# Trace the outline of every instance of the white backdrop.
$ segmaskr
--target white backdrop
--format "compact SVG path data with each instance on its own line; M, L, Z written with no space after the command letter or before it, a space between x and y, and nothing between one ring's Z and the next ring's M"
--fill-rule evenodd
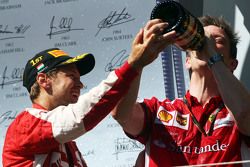
M0 0L0 107L0 151L1 155L6 129L11 122L16 116L20 112L26 107L31 106L27 91L22 85L22 76L23 68L27 60L41 50L53 47L59 47L74 56L84 52L89 52L94 54L96 59L96 65L93 71L81 78L83 83L88 87L82 93L86 92L106 77L110 70L121 65L128 55L130 51L131 43L135 35L145 24L150 17L151 10L155 5L155 0L146 1L140 0L58 0ZM126 137L121 128L109 115L96 128L83 136L77 139L77 143L85 159L90 167L132 167L139 151L143 149L142 145ZM203 0L203 14L222 15L233 24L235 28L241 37L241 41L239 47L239 67L236 71L236 76L243 79L250 89L249 68L249 43L250 39L249 30L249 18L247 14L249 3L247 0ZM161 59L159 57L155 62L145 68L142 78L140 90L139 94L139 98L147 98L155 96L161 99L165 96ZM196 10L196 0L191 0L187 2ZM224 3L231 6L227 8L223 8Z
M116 0L101 1L93 0L27 0L23 1L15 0L0 0L0 95L0 143L1 153L7 127L16 116L20 112L26 107L31 106L28 93L22 85L22 73L27 59L31 57L41 50L53 47L59 47L74 56L84 52L89 52L94 54L96 59L96 65L93 71L87 75L81 78L83 83L88 87L82 93L86 92L106 77L109 71L121 65L127 57L130 51L131 43L135 35L150 17L151 10L155 5L155 1L129 0L123 0L121 3ZM136 158L139 151L143 149L143 145L128 138L124 134L120 126L109 115L105 120L98 125L95 129L83 136L77 139L77 143L85 159L90 167L128 167L133 166ZM160 98L164 96L164 89L162 75L161 62L160 59L144 70L147 76L143 76L142 86L140 96L147 97L154 95ZM153 88L157 86L157 90Z

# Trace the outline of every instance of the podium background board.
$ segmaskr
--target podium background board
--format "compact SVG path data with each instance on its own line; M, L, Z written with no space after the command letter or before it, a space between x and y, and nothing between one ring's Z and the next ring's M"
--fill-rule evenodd
M40 51L48 48L57 47L62 49L74 56L85 52L89 52L95 55L96 61L96 65L93 71L81 78L82 82L87 86L81 93L85 92L96 85L107 76L110 71L118 67L125 61L129 54L131 49L131 43L135 35L139 30L149 20L151 11L155 5L156 1L128 0L119 1L115 0L108 0L104 1L98 0L27 0L23 1L15 0L0 0L0 108L0 151L1 155L6 129L19 112L25 108L31 106L28 93L22 85L22 74L26 61ZM116 121L109 115L91 131L76 140L79 147L87 163L91 167L131 167L133 166L138 154L144 147L140 143L126 137L126 136ZM219 1L215 0L192 0L188 1L180 0L190 11L195 13L200 11L206 14L217 15L224 15L226 19L233 23L234 27L242 38L239 47L239 68L235 71L236 76L244 82L248 89L250 89L249 68L249 34L249 17L247 14L249 2L245 0L223 0ZM162 61L160 57L150 65L146 67L142 76L139 94L140 99L154 96L164 100L165 94ZM230 5L230 8L222 8L224 4ZM188 78L184 72L186 81ZM0 161L2 161L2 156L0 156Z

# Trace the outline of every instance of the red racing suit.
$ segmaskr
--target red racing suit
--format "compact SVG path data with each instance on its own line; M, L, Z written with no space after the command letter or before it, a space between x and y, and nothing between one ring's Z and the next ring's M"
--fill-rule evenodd
M240 133L232 116L224 106L215 117L213 125L211 122L211 116L222 102L221 97L214 97L203 107L196 98L190 95L189 90L186 95L187 102L190 104L192 112L200 124L206 132L209 130L212 124L212 133L208 135L201 133L195 124L192 120L190 111L182 98L176 99L173 101L168 100L160 101L154 97L151 99L145 99L141 104L145 112L144 128L141 134L135 137L127 134L130 137L138 140L145 145L145 167L162 167L186 165L205 164L223 162L241 161L250 159L250 137L245 136ZM234 166L249 166L249 163L245 164L231 165Z
M3 167L72 167L85 167L86 165L81 154L73 140L95 127L99 122L107 116L116 104L127 91L132 80L139 74L126 62L123 66L110 73L106 80L104 80L96 87L92 89L87 93L80 96L77 103L66 106L60 106L50 111L48 111L41 106L33 104L32 108L27 108L17 116L8 128L6 135L3 151L2 160L3 158Z

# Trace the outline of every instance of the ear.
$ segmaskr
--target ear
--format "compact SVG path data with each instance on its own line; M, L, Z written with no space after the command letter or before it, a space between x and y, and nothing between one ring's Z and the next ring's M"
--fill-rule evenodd
M36 79L38 83L41 88L46 89L50 88L50 80L45 73L38 73L37 77L36 78Z
M186 69L190 69L191 67L190 56L186 56L186 60L185 65Z
M233 59L230 64L230 68L232 72L233 71L237 68L238 64L238 60L237 59Z

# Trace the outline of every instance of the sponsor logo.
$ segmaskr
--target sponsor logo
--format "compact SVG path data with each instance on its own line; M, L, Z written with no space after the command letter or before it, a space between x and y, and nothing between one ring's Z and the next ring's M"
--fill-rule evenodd
M62 56L67 56L69 55L65 52L61 50L51 50L53 51L49 51L48 53L56 58Z
M210 115L208 120L211 122L215 119L215 115L212 114Z
M232 116L228 113L226 117L224 118L220 118L216 120L215 119L214 130L219 128L227 126L230 127L234 125L234 122Z
M215 143L211 143L203 146L196 146L182 145L178 145L174 142L165 143L165 142L160 139L161 140L157 140L157 139L153 141L153 144L158 147L163 149L167 149L169 151L179 153L185 153L192 154L190 153L200 154L210 152L215 152L224 151L228 148L229 144L226 144L222 143L218 140L217 139Z
M69 59L63 63L61 64L68 64L76 62L84 58L87 54L82 54L84 55L79 55L73 58Z
M177 112L176 121L182 126L186 126L187 124L187 117L185 117L185 116L178 113Z
M172 121L173 116L166 111L165 110L161 110L158 114L158 116L161 122L162 121L168 123L171 119Z
M158 110L157 115L157 119L156 117L155 123L159 124L163 124L167 126L172 126L180 128L186 130L188 130L189 124L189 119L190 115L188 114L182 114L175 110L173 111L167 111L165 108L161 107Z

